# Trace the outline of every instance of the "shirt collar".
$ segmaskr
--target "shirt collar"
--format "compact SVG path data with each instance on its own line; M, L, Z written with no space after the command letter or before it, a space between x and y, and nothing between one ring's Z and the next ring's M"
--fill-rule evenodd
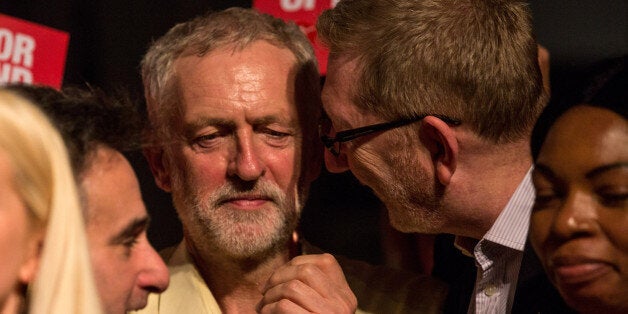
M520 251L524 250L527 237L531 212L534 203L535 193L531 178L532 168L530 168L505 207L500 214L492 226L482 239L492 242Z

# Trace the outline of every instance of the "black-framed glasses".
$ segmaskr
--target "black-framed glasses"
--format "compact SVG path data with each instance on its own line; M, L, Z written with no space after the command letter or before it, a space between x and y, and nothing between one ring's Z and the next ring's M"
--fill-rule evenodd
M407 125L423 119L428 116L434 116L447 123L456 126L461 124L460 120L451 118L437 114L424 114L409 118L405 118L389 122L381 123L357 128L338 132L335 137L330 137L327 135L330 131L332 126L331 122L327 116L324 113L319 124L319 135L326 148L336 157L340 155L340 143L347 142L357 138L378 132L381 132Z

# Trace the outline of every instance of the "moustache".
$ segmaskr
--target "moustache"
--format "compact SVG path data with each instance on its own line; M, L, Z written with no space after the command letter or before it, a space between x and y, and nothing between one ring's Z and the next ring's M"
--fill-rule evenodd
M282 204L285 198L283 191L276 185L267 181L257 181L253 183L245 182L240 183L238 182L229 182L222 186L212 193L213 203L217 206L221 205L236 199L263 199L274 203L278 205Z

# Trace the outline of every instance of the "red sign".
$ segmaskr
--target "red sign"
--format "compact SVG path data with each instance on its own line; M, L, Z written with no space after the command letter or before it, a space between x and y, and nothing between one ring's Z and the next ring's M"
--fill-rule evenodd
M261 12L270 14L276 17L295 22L307 36L313 45L315 53L319 63L319 69L322 75L326 74L328 51L317 40L317 35L315 26L317 18L323 11L334 7L339 0L253 0L253 7Z
M13 83L43 84L57 88L61 88L69 39L69 34L58 30L19 19L0 14L0 84Z

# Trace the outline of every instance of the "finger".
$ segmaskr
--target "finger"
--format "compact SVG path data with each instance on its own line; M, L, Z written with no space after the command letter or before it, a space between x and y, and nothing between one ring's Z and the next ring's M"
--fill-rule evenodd
M315 264L321 268L325 272L331 272L339 274L342 274L342 269L333 255L326 253L321 254L314 254L297 256L287 263L289 265Z
M269 279L265 288L262 293L265 294L271 293L265 303L271 303L282 298L287 298L311 311L318 312L325 308L334 309L339 309L339 311L323 311L326 312L341 312L345 313L354 311L357 304L357 300L349 287L339 266L333 257L329 255L321 258L313 258L295 260L281 267L273 273ZM321 268L328 269L328 274L324 273ZM330 256L333 263L329 263ZM329 273L335 278L331 278ZM320 267L317 265L324 265Z
M265 293L273 287L296 280L300 281L326 297L325 291L332 289L338 284L334 283L339 279L330 279L317 265L309 263L311 264L286 265L276 270L268 280L262 292Z
M320 313L354 313L357 305L355 300L348 302L340 295L332 293L330 298L324 298L317 292L298 280L294 280L289 282L281 284L271 288L263 297L260 304L278 304L282 300L288 300L295 304L299 307L309 312Z
M329 280L335 284L340 285L346 285L346 280L343 271L334 257L329 254L317 254L315 255L304 255L296 257L286 264L278 268L268 281L264 291L271 286L297 278L308 283L308 277L295 277L298 276L316 276L322 273ZM304 266L306 265L314 266L318 269L310 269L306 267L301 268L298 266Z
M297 314L304 313L310 313L310 312L302 308L296 304L289 300L285 299L282 299L278 301L270 304L258 305L257 312L261 314L268 314L289 313L293 313Z
M325 302L322 296L316 291L304 283L298 280L293 280L273 286L264 293L260 304L270 304L277 303L283 299L289 300L293 303L306 310L312 312L319 312L315 309L321 309L321 305Z

